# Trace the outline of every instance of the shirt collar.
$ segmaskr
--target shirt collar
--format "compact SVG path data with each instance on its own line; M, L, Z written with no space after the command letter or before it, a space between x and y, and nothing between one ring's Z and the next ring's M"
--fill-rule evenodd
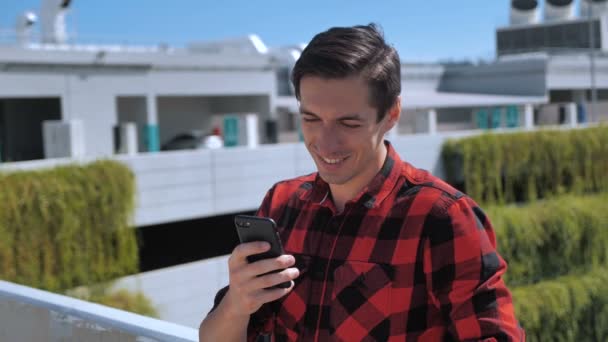
M387 155L383 165L380 170L367 186L362 189L349 203L361 202L366 208L370 209L381 204L384 199L390 194L402 172L402 168L403 164L399 156L388 141L384 141L387 148ZM321 178L317 172L309 192L304 199L317 203L322 202L327 196L330 189L328 184Z

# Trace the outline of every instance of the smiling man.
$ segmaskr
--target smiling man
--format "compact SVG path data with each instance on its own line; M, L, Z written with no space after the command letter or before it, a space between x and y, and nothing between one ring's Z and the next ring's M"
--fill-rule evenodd
M295 340L314 341L441 341L446 340L521 341L525 336L515 318L511 296L502 279L507 264L497 253L494 231L488 219L473 200L430 174L403 161L383 136L398 123L401 111L400 61L397 52L387 44L376 25L333 28L314 37L294 67L292 79L300 107L305 144L317 167L317 173L277 183L267 194L257 214L275 219L287 255L247 264L246 257L269 249L265 243L239 244L229 259L230 285L218 293L213 309L200 325L200 341L255 341L259 336L274 337L275 341ZM292 286L286 289L268 287L291 280Z

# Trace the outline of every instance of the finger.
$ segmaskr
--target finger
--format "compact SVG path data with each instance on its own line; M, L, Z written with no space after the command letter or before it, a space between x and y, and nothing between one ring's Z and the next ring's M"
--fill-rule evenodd
M243 277L254 278L260 275L268 273L273 271L287 269L295 264L295 258L291 255L282 255L278 257L260 260L250 264L243 269Z
M261 303L266 303L271 302L280 298L287 294L293 289L294 283L292 282L291 286L288 288L283 289L283 288L262 289L257 292L255 296L255 300Z
M229 259L229 266L236 266L241 265L247 262L247 256L253 255L265 252L270 249L270 245L268 242L260 241L251 242L239 244L233 251Z
M259 289L266 289L282 283L291 281L295 279L299 276L299 270L296 268L288 268L280 272L272 273L260 276L251 281L252 288Z

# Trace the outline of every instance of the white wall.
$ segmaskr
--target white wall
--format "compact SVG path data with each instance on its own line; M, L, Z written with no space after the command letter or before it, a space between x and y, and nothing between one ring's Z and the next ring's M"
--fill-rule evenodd
M159 70L150 74L149 83L156 93L169 96L202 95L210 96L211 95L221 96L250 94L269 95L274 92L276 82L274 74L272 70L221 70L215 71L211 70L201 71L185 70L181 71Z
M184 325L190 327L197 328L203 319L213 306L214 297L218 290L227 285L229 281L227 262L228 256L223 256L210 259L143 273L122 278L116 281L113 288L124 288L133 291L141 291L150 299L159 313L161 319L170 322Z
M564 56L555 56L550 59L548 64L547 81L547 88L551 90L558 89L570 90L575 89L591 89L591 63L588 54L580 54L582 55ZM596 75L595 84L597 88L608 88L608 75L605 73L608 68L608 58L597 56L595 60Z

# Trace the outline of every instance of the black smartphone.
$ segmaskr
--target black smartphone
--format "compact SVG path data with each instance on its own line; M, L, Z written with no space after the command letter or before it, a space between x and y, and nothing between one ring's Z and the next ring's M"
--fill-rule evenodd
M245 215L236 215L234 219L237 232L240 242L243 243L259 241L265 241L271 244L271 248L266 252L249 256L247 260L251 263L259 260L276 257L285 254L276 226L276 223L270 218ZM292 285L290 281L276 285L276 287L283 288L288 288ZM280 272L283 269L279 269L268 273Z

